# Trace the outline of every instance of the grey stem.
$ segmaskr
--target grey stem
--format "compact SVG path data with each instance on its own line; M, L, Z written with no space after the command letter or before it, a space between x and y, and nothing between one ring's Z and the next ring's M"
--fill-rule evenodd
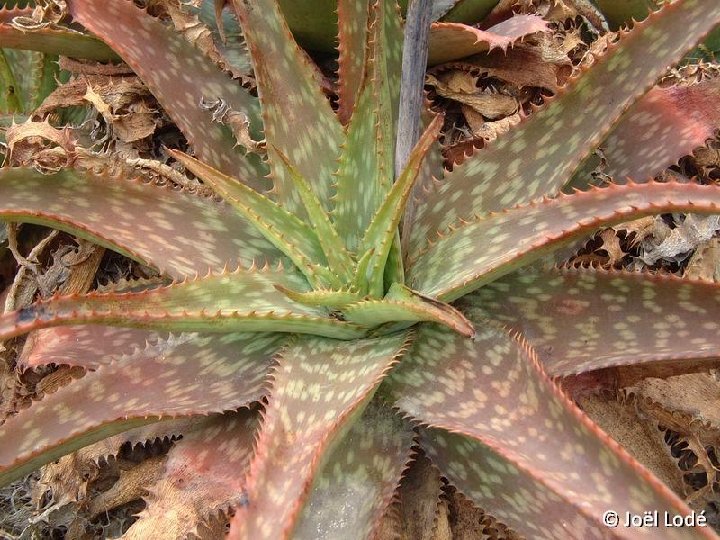
M420 122L423 103L423 91L428 54L428 43L433 3L433 0L412 0L408 8L404 34L398 126L395 154L395 177L398 177L406 164L411 151L418 140L420 135Z

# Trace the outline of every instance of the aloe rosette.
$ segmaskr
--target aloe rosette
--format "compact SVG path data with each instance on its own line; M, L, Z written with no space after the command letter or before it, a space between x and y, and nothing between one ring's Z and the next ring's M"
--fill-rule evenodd
M22 166L0 168L0 218L66 230L150 266L173 280L169 285L54 297L0 316L0 340L36 332L27 365L61 364L88 367L86 374L10 418L0 428L0 480L4 485L63 455L94 442L173 417L209 416L192 425L170 451L163 476L150 490L145 509L127 537L195 535L218 515L230 515L231 538L372 538L420 448L447 481L510 529L531 538L716 537L710 528L610 529L601 522L605 511L689 513L687 505L596 426L560 389L555 378L613 366L716 358L720 285L659 275L536 265L552 252L603 227L660 212L718 213L720 187L646 179L699 143L715 128L712 113L697 131L672 112L678 101L659 88L642 98L660 76L720 22L716 0L675 0L623 33L518 126L449 171L443 171L438 140L443 117L429 120L402 173L393 177L403 22L394 0L338 1L339 80L337 113L323 92L320 75L309 56L297 45L275 0L233 0L223 29L222 66L171 27L127 1L66 0L73 23L82 25L128 64L187 138L193 155L169 148L168 153L223 200L169 188L100 166L71 165L48 175ZM615 154L634 157L617 169L644 177L565 193L584 160L606 138ZM485 50L546 28L537 16L525 16L488 37L452 21L437 24L432 31ZM231 128L198 104L218 101L246 116L251 133L263 133L265 154L238 145ZM663 146L636 121L651 115L686 127ZM227 74L245 45L253 63L257 96ZM696 108L713 109L703 97ZM449 53L435 48L435 59Z

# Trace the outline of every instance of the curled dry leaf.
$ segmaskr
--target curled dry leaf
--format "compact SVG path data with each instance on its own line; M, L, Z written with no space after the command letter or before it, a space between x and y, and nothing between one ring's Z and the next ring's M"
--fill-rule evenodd
M720 228L720 216L709 216L705 217L688 214L685 219L679 222L659 244L645 243L641 258L647 265L652 265L663 259L678 261L684 260L687 256L701 244L710 240Z
M573 45L575 41L559 42L549 35L540 35L531 41L519 43L507 51L492 51L488 54L476 55L465 59L457 65L466 69L471 69L518 87L538 87L556 91L565 82L572 71L571 61L568 55L568 45Z
M690 259L683 275L688 278L710 281L720 281L720 238L713 238L706 242L700 245Z
M471 107L467 106L463 106L462 111L474 137L489 141L495 140L498 136L509 131L512 127L521 121L521 116L519 112L510 115L495 121L485 121L484 117Z
M717 401L720 394L720 381L715 371L709 373L692 373L673 376L666 379L654 378L647 378L626 389L626 393L636 395L639 400L649 401L648 407L659 408L669 412L679 420L678 415L685 419L683 423L688 431L699 431L703 428L708 428L713 432L720 433L720 416L717 409ZM675 428L683 428L682 424L673 426L666 419L665 426Z
M520 105L515 97L480 89L476 84L477 78L468 72L456 70L437 76L427 75L427 84L433 86L439 95L454 100L467 106L489 120L496 120L516 113Z
M76 142L68 129L55 129L48 121L40 122L29 120L20 124L14 124L6 130L6 139L9 151L6 160L15 166L21 166L32 167L40 172L47 173L56 172L65 167L72 165L76 157Z
M94 87L88 83L83 98L95 107L109 125L112 125L114 134L123 142L130 142L145 138L153 134L156 127L155 111L153 111L145 100L149 94L146 87L137 79L121 79L117 81L110 81L106 84Z
M207 101L202 97L200 104L201 108L209 111L212 115L212 120L219 123L227 125L233 133L238 145L243 146L247 151L264 154L266 153L266 144L265 140L259 141L253 140L250 131L250 122L248 116L243 112L233 110L225 101L220 98L213 101Z

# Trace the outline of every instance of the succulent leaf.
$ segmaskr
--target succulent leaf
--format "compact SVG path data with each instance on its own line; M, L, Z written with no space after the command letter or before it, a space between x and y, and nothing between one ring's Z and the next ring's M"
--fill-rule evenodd
M101 365L108 364L114 359L122 355L122 351L132 351L138 348L143 348L147 342L154 342L161 338L157 333L146 330L88 325L50 328L30 333L17 361L18 368L22 371L52 365L79 366L88 369L95 369ZM107 351L104 355L97 353Z
M359 276L360 281L364 277L363 290L368 290L372 296L378 297L382 296L383 286L383 273L390 250L397 237L397 229L413 186L425 157L436 138L444 119L440 114L433 119L422 135L409 157L407 165L375 213L366 231L362 241L362 252L371 253L367 271L365 276Z
M249 504L237 508L231 523L230 538L276 538L289 536L296 526L305 506L311 501L311 486L322 464L330 456L334 446L361 416L383 375L399 358L405 347L405 333L380 338L341 342L319 338L304 337L280 356L262 429L257 444L257 452L251 463L247 486ZM322 390L332 384L330 394Z
M531 537L604 537L601 518L608 508L616 509L622 517L625 511L642 514L646 507L675 513L688 511L683 502L619 447L566 398L544 373L533 349L489 323L475 319L478 331L471 341L440 327L424 326L404 362L390 375L387 384L398 408L432 428L423 431L423 446L444 475L480 506L521 534ZM696 537L692 530L665 529L661 534L668 537ZM593 489L588 490L583 477L571 471L577 471L593 480Z
M411 251L436 231L441 231L460 219L469 219L475 214L496 211L546 195L554 195L560 191L578 165L608 133L623 112L652 85L670 63L676 61L720 21L720 15L713 0L689 0L668 3L609 46L607 52L583 73L579 74L544 107L490 146L466 160L447 174L441 187L432 190L426 196L424 204L418 206L412 233ZM506 175L507 179L501 183L491 181L498 175ZM586 109L586 115L577 113Z
M371 2L368 37L367 64L357 103L347 129L347 137L340 156L336 178L337 192L334 199L333 217L348 249L354 253L361 248L362 235L390 190L394 179L394 154L395 126L398 114L399 82L392 77L393 73L399 72L398 54L402 47L402 31L393 21L396 16L391 2L385 0Z
M48 176L26 168L2 168L0 172L0 218L52 226L90 240L154 267L175 277L191 276L209 269L221 270L225 266L234 266L239 262L249 266L254 260L276 262L282 255L243 219L227 208L197 196L144 183L140 179L130 180L106 173L96 174L70 168ZM153 219L150 223L146 218L149 214Z
M492 10L498 4L498 0L457 0L452 8L443 18L444 21L453 22L462 22L468 24L476 23L482 21Z
M394 283L383 300L365 300L344 306L342 312L346 320L365 326L375 326L386 323L427 321L434 322L444 325L467 337L471 337L474 333L473 325L458 310L447 304L422 295L398 283Z
M221 10L219 17L216 12L216 5L221 5L214 0L202 0L199 9L190 4L181 5L180 7L186 9L197 16L198 20L211 30L213 44L219 55L223 67L245 84L251 84L249 77L252 73L252 64L239 23L230 9Z
M338 117L343 124L347 124L354 110L365 75L367 49L366 48L369 9L367 1L349 0L338 0L337 12L339 21L338 30L338 106Z
M243 406L262 397L266 390L267 374L272 356L284 342L284 337L277 335L229 334L215 337L190 334L170 338L104 366L52 394L10 419L0 427L0 486L28 473L41 465L88 444L131 428L168 416L183 416L223 411Z
M171 155L179 161L194 174L208 184L260 231L267 240L289 257L313 285L339 286L338 278L333 279L331 271L320 266L326 263L325 255L317 233L302 221L279 204L230 177L198 160L177 151L169 151Z
M452 228L418 255L409 265L411 286L424 294L446 301L451 301L560 247L580 236L588 234L601 227L655 213L679 211L706 213L717 213L720 202L720 190L713 186L677 183L647 183L618 185L546 199L474 219Z
M186 281L150 291L133 293L89 293L85 295L58 296L46 301L41 301L21 310L0 315L0 341L38 329L61 325L84 323L134 327L154 330L228 332L242 331L257 332L297 332L346 339L363 335L362 327L328 316L327 310L295 303L275 288L276 283L288 289L302 290L308 287L304 279L280 267L276 269L240 269Z
M235 147L236 141L228 127L214 121L210 111L203 109L200 103L220 100L233 110L244 113L258 129L258 101L205 57L201 51L128 0L108 2L95 0L71 0L66 3L73 17L111 46L147 85L193 146L196 154L211 166L248 182L251 187L262 191L270 187L264 177L265 165L253 153L240 160L241 153Z
M323 306L329 308L333 308L340 309L347 305L361 300L359 293L350 287L340 290L329 290L318 289L306 292L294 291L278 285L274 287L294 301L312 306Z
M546 371L578 395L632 372L636 378L707 366L716 357L720 285L671 277L580 269L528 269L529 264L603 225L661 212L719 213L720 187L693 182L623 182L568 195L594 147L605 139L613 174L648 174L702 143L720 121L713 104L717 82L647 91L666 68L720 21L716 0L671 0L632 31L600 38L566 86L547 85L557 94L505 136L442 176L445 145L462 131L425 110L419 121L428 126L405 166L407 151L392 152L415 128L397 128L402 47L407 59L417 59L412 16L404 38L396 0L179 0L133 1L69 0L33 3L32 17L64 22L66 4L75 21L62 31L84 24L132 67L59 59L73 75L31 115L38 98L54 88L54 55L8 48L0 52L2 150L7 167L0 169L0 219L54 226L107 246L166 274L133 281L148 270L112 255L100 266L103 249L93 249L91 261L67 268L63 253L70 239L56 232L26 254L32 228L9 227L3 267L0 284L20 265L0 321L0 343L37 329L17 355L9 342L0 367L0 403L6 423L0 426L0 485L96 440L85 456L117 455L124 440L183 433L166 457L147 459L133 474L152 473L147 509L127 533L128 538L222 537L241 538L434 536L438 503L444 481L505 524L510 537L634 537L641 531L664 537L717 537L710 528L609 529L600 521L606 510L684 514L690 509L679 497L636 462L570 402ZM512 15L507 1L476 29L455 18L485 14L498 0L437 0L432 15L448 14L435 28L430 60L507 47L528 34L556 29L549 49L569 50L607 26L587 0L531 2L554 26L535 15ZM145 111L154 131L126 140L114 119L126 107L153 108L156 100L167 111ZM102 130L70 125L64 107L93 104ZM568 8L588 15L588 33L563 20ZM102 99L92 80L124 99L117 112ZM227 201L197 195L202 182L182 175L186 168ZM518 58L492 53L492 77ZM155 183L128 179L136 166L162 177ZM335 57L324 53L337 34L339 81L330 76ZM108 491L90 501L89 512L110 509ZM114 282L85 295L99 267L98 279ZM30 393L31 407L23 410L17 395ZM0 7L0 39L10 12ZM7 111L33 118L16 125ZM183 189L160 189L164 177ZM49 373L33 390L20 387ZM672 421L671 398L661 412ZM29 163L48 175L16 167ZM651 396L669 386L654 384ZM643 129L652 120L661 130Z
M670 275L564 268L546 272L534 271L510 274L482 288L462 301L471 317L487 316L506 324L531 339L545 368L551 376L576 374L611 366L671 360L679 361L718 357L717 330L714 315L720 307L720 287L714 283L682 279Z
M330 218L313 192L309 183L289 161L280 150L275 149L277 154L284 164L289 177L302 202L314 232L319 242L331 272L340 277L343 282L347 283L351 278L354 264L343 242Z
M2 16L0 20L0 42L4 48L24 49L37 51L52 55L59 55L98 61L117 61L119 58L115 51L95 37L67 28L56 25L29 29L21 27L12 23L12 17ZM21 16L22 11L16 15Z
M243 0L233 0L233 4L243 30L253 62L263 114L264 126L274 185L273 191L278 201L291 212L302 215L302 204L282 164L274 153L273 147L283 150L302 175L313 182L313 189L325 208L329 209L332 177L343 136L342 126L321 91L317 81L318 72L305 52L297 46L275 0L259 0L251 4Z
M319 538L369 538L375 532L385 509L390 503L401 475L410 459L410 452L414 434L408 423L379 403L371 402L362 415L332 451L317 476L306 504L293 532L293 538L313 540Z
M720 113L717 104L720 94L720 77L712 77L690 86L654 87L629 109L620 119L616 126L601 145L607 165L602 172L622 183L629 177L641 181L654 176L712 138L720 123ZM572 184L579 187L588 180L577 175Z

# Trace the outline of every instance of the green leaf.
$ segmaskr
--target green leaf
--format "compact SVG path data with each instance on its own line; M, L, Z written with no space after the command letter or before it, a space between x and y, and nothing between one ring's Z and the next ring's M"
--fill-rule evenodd
M351 279L354 268L354 264L343 243L328 215L323 208L321 203L314 194L310 185L307 181L279 150L275 149L277 154L281 159L296 190L300 197L312 227L312 231L319 241L331 272L340 277L342 282L347 282Z
M311 490L313 482L322 465L332 454L333 449L362 414L383 375L398 359L405 347L405 335L401 333L380 338L343 342L311 337L304 338L281 354L265 416L265 420L257 443L257 452L251 463L247 486L249 504L238 508L231 522L230 538L277 538L289 536L297 524L304 507L311 502Z
M536 260L544 255L602 227L652 214L679 211L706 213L718 213L720 206L720 190L715 186L675 183L647 183L618 185L546 199L482 217L452 227L434 243L430 243L409 265L410 285L424 294L446 301L451 301L477 288Z
M715 315L720 308L720 284L682 279L669 275L588 269L556 269L548 272L525 271L503 277L461 300L471 318L488 317L505 324L530 338L550 376L576 374L611 366L667 361L680 363L691 360L717 358L720 354L720 348L717 342L718 325Z
M394 22L397 15L393 8L394 1L382 0L372 3L368 35L367 63L362 87L347 130L347 137L340 157L338 171L336 175L337 191L333 216L340 234L345 239L348 250L355 253L361 246L362 235L390 190L394 179L395 135L398 112L399 82L396 77L401 71L402 33L400 25Z
M5 48L32 50L51 55L59 55L103 62L116 61L120 58L114 51L103 42L92 36L67 28L56 25L30 29L18 28L9 22L5 22L0 19L0 44Z
M258 101L214 64L200 51L171 29L135 6L131 0L119 0L108 3L103 0L69 0L67 4L72 16L92 32L102 37L140 77L193 146L196 155L211 166L229 175L240 177L256 190L264 191L270 186L265 178L266 168L257 155L249 154L243 159L241 152L235 148L236 141L228 127L214 121L211 112L202 108L201 102L213 102L220 99L233 110L246 114L255 129L259 128Z
M615 29L634 21L639 21L645 19L652 10L657 9L659 2L658 0L626 0L619 2L612 0L594 0L600 10Z
M342 126L322 93L317 80L318 72L305 52L297 46L290 33L275 0L257 0L251 3L241 0L234 0L233 5L240 21L253 61L262 111L274 186L273 191L279 203L295 214L302 215L302 204L273 148L278 148L290 159L304 177L312 180L314 191L328 211L332 179L343 135Z
M170 155L179 161L189 170L208 184L221 196L243 215L270 242L290 258L293 262L306 276L313 285L328 286L340 286L339 279L333 277L330 271L319 266L326 263L325 254L316 232L294 215L289 212L279 204L219 171L212 168L204 163L178 151L169 150Z
M13 64L3 50L0 48L0 96L4 102L0 110L4 114L11 114L23 111L23 105L21 101L20 88L13 70Z
M315 480L307 502L304 506L293 534L293 538L313 540L320 538L369 538L375 532L386 508L391 502L402 473L410 460L410 453L414 434L409 424L401 419L391 410L375 402L371 402L362 415L332 451Z
M213 0L202 0L201 8L197 9L187 3L181 7L188 10L192 13L196 13L200 21L208 27L212 33L213 42L222 59L225 69L231 71L234 77L238 77L242 82L247 77L252 75L252 64L242 32L236 17L230 9L222 10L219 20L216 16L215 5L218 3Z
M130 180L104 173L98 174L69 169L48 176L27 168L2 168L0 172L0 219L41 224L64 230L152 266L175 277L190 276L239 264L250 266L254 260L276 262L282 255L250 225L226 206L217 204L210 199L167 188L145 183L138 179Z
M444 21L453 22L462 22L468 24L473 24L482 21L492 10L498 3L499 0L457 0L455 5L443 18Z
M366 286L363 290L369 290L371 295L378 297L382 296L383 288L383 273L390 249L397 236L397 230L414 183L418 176L419 171L425 156L435 140L444 120L443 115L438 115L433 120L422 135L409 157L407 165L376 212L366 231L362 241L362 252L367 253L372 251L365 276L359 276L364 279Z
M30 101L28 111L36 109L42 102L58 85L58 80L60 80L60 70L58 62L59 58L55 55L43 54L35 54L32 70L33 84L30 93Z
M201 525L205 527L221 526L224 530L224 523L215 523L219 514L227 512L231 505L247 503L243 492L245 476L253 451L254 438L259 421L257 413L245 409L237 413L211 416L187 433L169 450L163 476L150 490L150 495L146 497L147 507L123 536L128 540L143 540L149 538L186 538L200 535Z
M364 332L356 325L330 317L327 310L307 306L294 302L275 289L276 284L295 290L307 289L304 279L285 269L253 268L208 276L144 292L130 293L90 293L83 295L60 296L36 303L21 310L0 315L0 340L20 335L41 328L82 323L98 324L156 330L183 331L232 332L238 331L261 332L271 331L308 333L341 339L360 337Z
M293 0L278 0L282 13L297 40L311 50L332 51L336 42L338 21L337 13L338 9L338 0L307 0L300 2ZM358 4L365 3L366 0L357 0Z
M605 530L601 519L608 509L616 510L623 519L626 511L641 515L647 508L673 514L690 512L685 503L617 445L577 408L543 372L533 349L488 322L474 320L479 330L473 340L465 339L443 328L424 326L404 361L388 378L388 391L395 399L395 406L430 428L422 431L422 446L444 476L479 506L523 536L530 538L562 538ZM689 529L660 529L654 535L696 538L696 531Z
M336 290L326 289L328 290L318 289L306 292L294 291L277 285L274 287L294 301L312 306L323 306L329 308L333 308L340 309L349 304L360 301L361 298L357 291L350 288Z
M394 283L383 300L365 300L344 306L342 310L345 319L363 326L372 327L387 323L431 321L443 325L467 337L472 337L474 329L471 323L458 311L450 305L419 294L398 283Z
M160 417L204 414L238 408L262 397L266 391L267 374L272 355L286 339L276 334L232 334L216 337L189 334L170 338L87 373L84 377L46 396L43 400L20 412L0 427L0 485L4 485L59 457L84 446L136 426L157 421Z
M667 4L659 11L627 33L588 69L580 73L545 106L487 148L478 152L448 173L443 184L426 195L424 204L418 206L410 247L411 253L429 237L461 219L471 219L473 214L497 211L547 195L557 194L570 179L573 171L613 127L623 112L656 81L670 63L677 60L720 20L715 0L686 0Z

